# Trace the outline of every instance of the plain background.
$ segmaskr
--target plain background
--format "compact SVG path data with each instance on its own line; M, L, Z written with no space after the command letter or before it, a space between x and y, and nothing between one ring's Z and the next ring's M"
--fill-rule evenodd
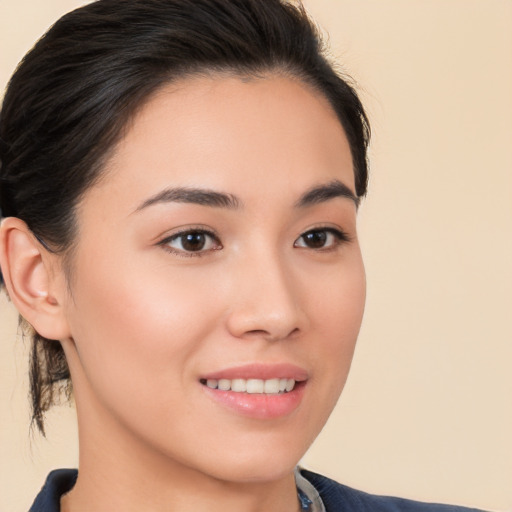
M303 462L307 467L369 492L512 511L512 0L306 0L307 8L330 35L331 53L357 81L373 125L370 192L360 212L360 231L368 275L367 310L349 382L333 416ZM28 428L26 345L16 336L17 320L12 305L0 297L0 512L26 512L50 468L77 466L76 430L73 409L66 406L55 409L49 417L48 438L31 437ZM4 86L18 61L54 20L83 2L76 0L0 0L0 88Z

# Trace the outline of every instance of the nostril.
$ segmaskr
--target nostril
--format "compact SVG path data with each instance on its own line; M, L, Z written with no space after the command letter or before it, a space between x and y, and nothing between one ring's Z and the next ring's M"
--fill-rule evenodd
M245 333L246 335L256 337L269 337L270 335L270 333L268 331L264 330L250 330Z
M266 330L253 330L247 331L244 335L244 337L257 338L261 338L266 339L270 341L278 341L290 338L296 336L299 332L299 328L293 328L289 333L283 332L270 332Z

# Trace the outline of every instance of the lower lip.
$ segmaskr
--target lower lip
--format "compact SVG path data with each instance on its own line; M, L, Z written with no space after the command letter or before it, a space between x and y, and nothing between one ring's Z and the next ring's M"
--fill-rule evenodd
M293 390L289 392L278 394L253 394L215 389L202 385L205 392L209 397L218 403L239 414L248 417L258 419L271 419L283 417L290 414L298 408L303 397L306 383L305 381L297 382Z

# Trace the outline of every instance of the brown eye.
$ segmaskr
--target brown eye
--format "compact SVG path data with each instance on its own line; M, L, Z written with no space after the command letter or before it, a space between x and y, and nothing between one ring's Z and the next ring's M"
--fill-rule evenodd
M174 252L179 253L199 253L220 248L221 246L214 234L205 231L195 230L183 232L174 235L164 240L162 244Z
M302 235L305 246L312 248L320 248L324 247L328 238L328 233L324 231L311 231Z
M343 232L336 229L330 228L328 229L316 229L308 231L303 234L295 241L294 246L297 247L313 249L325 249L332 248L345 241L349 240L348 236Z
M191 251L197 251L202 250L205 246L207 240L205 234L197 232L198 233L189 233L181 236L181 244L184 250Z

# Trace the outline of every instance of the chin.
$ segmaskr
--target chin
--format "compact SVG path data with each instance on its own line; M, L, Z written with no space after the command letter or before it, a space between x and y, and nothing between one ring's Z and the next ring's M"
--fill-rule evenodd
M215 477L220 480L228 481L234 483L246 483L251 484L264 483L281 480L291 475L299 461L287 462L276 461L271 458L266 458L266 460L254 462L248 461L235 461L231 467L225 467L225 469L217 468Z
M276 447L275 443L262 441L244 449L234 446L230 449L226 449L222 458L215 457L211 473L217 478L226 481L241 483L261 483L283 479L292 474L299 461L303 456L308 446L303 446L303 443L299 443L295 446L290 446L289 441L280 443L280 447Z

